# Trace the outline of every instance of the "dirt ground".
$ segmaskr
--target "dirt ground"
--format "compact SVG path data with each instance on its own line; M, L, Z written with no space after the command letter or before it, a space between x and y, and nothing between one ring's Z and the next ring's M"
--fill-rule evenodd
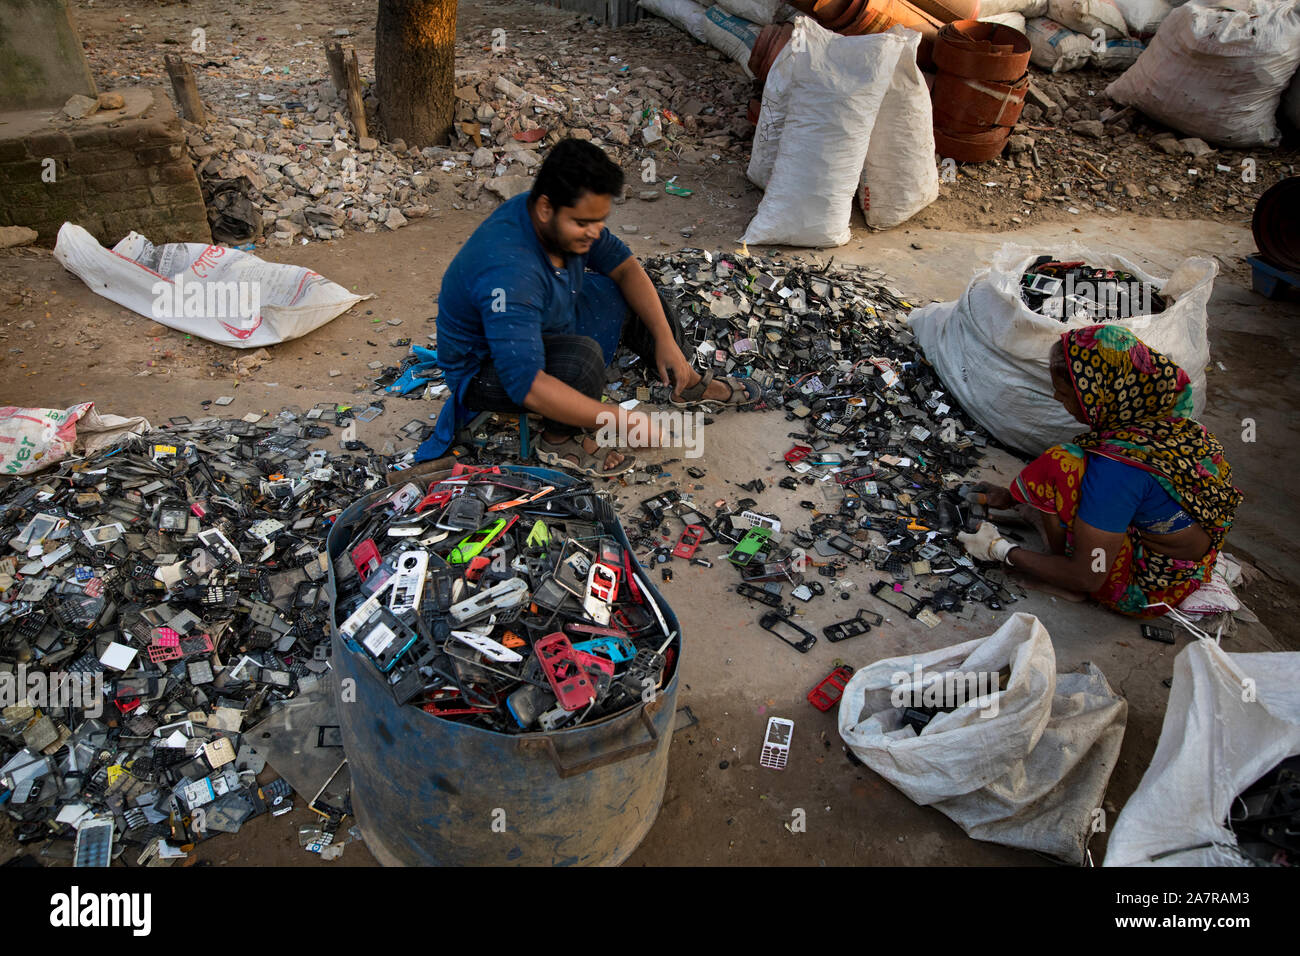
M993 632L1006 615L981 608L971 621L948 620L935 631L897 618L861 638L797 655L757 628L754 608L730 592L733 570L686 568L660 587L681 620L685 642L678 705L689 705L700 723L674 736L667 789L657 823L627 865L1003 865L1048 863L1032 854L971 840L938 811L919 807L872 772L848 763L831 714L817 713L803 697L839 658L858 668L877 659L951 644ZM40 248L0 252L0 403L57 407L93 399L101 411L160 420L205 414L204 401L233 394L228 416L370 396L371 360L394 364L408 349L390 344L400 336L420 344L433 329L442 270L485 214L444 205L403 230L267 251L267 259L305 265L350 289L375 296L307 337L273 348L260 367L248 368L248 356L178 334L96 296ZM1293 476L1300 467L1300 428L1290 414L1299 385L1294 304L1268 302L1251 292L1242 257L1255 249L1248 229L1238 223L1122 216L1064 216L1017 228L980 231L964 215L942 216L943 197L920 223L873 235L860 227L835 257L885 269L913 302L953 299L1004 241L1048 251L1056 241L1078 240L1123 253L1163 276L1185 255L1214 256L1221 268L1210 310L1211 363L1206 423L1223 441L1246 499L1227 547L1261 571L1239 594L1262 622L1241 625L1223 642L1231 651L1300 650L1294 591L1300 572ZM1120 761L1111 779L1106 806L1110 821L1140 781L1158 739L1174 657L1189 640L1182 632L1174 648L1143 640L1135 623L1091 606L1069 604L1035 591L1010 609L1038 614L1052 634L1061 672L1095 661L1131 708ZM758 200L740 164L680 172L698 186L693 197L616 205L609 224L643 258L685 244L678 230L694 223L693 247L732 250ZM789 444L783 412L731 413L706 431L699 500L740 496L734 484L773 472ZM242 865L374 865L362 844L350 844L339 861L327 864L297 847L297 826L313 818L302 809L289 817L257 819L235 834L201 844L194 859ZM374 447L405 448L396 430L414 417L436 417L436 405L392 398L383 417L357 430ZM766 719L773 714L796 721L790 763L783 773L759 769L757 759ZM158 22L186 8L97 3L75 9L79 23ZM256 30L266 32L302 23L315 36L339 22L307 24L317 5L289 3ZM814 630L847 616L827 598L809 605L804 624ZM794 518L798 504L775 487L759 496L759 508ZM567 16L545 8L493 6L490 15L558 20ZM988 475L1005 484L1018 463L999 452L988 457ZM634 502L678 480L671 478L617 492ZM357 3L349 24L366 36L373 5ZM462 4L462 30L484 26L484 10ZM794 808L806 810L807 833L787 830ZM1244 418L1255 418L1257 442L1241 442ZM1090 845L1096 860L1104 854L1105 832ZM628 221L639 227L632 237L618 227Z

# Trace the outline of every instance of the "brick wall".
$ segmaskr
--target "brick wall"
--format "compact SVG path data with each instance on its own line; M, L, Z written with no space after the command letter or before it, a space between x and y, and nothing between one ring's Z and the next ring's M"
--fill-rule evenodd
M42 244L53 245L60 227L66 220L86 228L103 244L112 245L133 230L155 242L212 242L201 190L186 148L185 133L165 92L152 90L153 104L139 116L109 124L51 122L38 129L6 138L0 131L0 226L23 225L37 230ZM46 160L53 160L53 182L45 182L42 175L51 166Z

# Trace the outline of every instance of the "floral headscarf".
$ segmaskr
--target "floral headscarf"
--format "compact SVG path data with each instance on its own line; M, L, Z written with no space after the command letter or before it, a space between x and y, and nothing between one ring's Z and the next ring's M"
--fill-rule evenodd
M1127 329L1116 325L1094 325L1062 333L1061 339L1067 361L1069 378L1091 430L1074 441L1081 448L1113 459L1130 462L1156 475L1162 486L1202 525L1217 550L1231 525L1242 496L1231 480L1231 468L1224 455L1223 446L1204 426L1191 419L1194 392L1185 371L1161 353L1149 348Z

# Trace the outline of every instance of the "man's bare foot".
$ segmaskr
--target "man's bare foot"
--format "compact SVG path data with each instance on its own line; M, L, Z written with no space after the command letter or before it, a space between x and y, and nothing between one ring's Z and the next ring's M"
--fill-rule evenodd
M606 455L602 466L607 470L617 467L623 463L625 456L615 449L610 449ZM591 435L584 435L582 442L583 449L589 454L596 455L601 447Z
M610 449L606 455L602 466L606 471L615 468L623 463L625 456L614 449ZM601 447L590 434L583 434L581 443L584 451L594 456L598 453ZM548 432L544 432L542 438L548 443L554 445L559 444L574 436L562 435ZM572 453L561 456L575 467L580 466L580 461L577 455Z
M723 381L719 379L713 379L706 388L700 400L724 402L730 399L732 392L730 387ZM683 383L673 396L674 400L680 400L682 391L697 384L703 377L692 369L693 380Z

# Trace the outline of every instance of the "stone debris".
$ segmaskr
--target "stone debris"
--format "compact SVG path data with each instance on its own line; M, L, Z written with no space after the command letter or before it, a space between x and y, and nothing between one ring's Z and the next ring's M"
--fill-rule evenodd
M67 118L75 120L81 119L94 113L100 108L97 99L78 94L70 97L61 110Z
M1184 138L1138 112L1111 104L1103 92L1113 74L1090 70L1054 75L1034 70L1021 117L1002 157L982 164L959 164L955 181L943 184L941 193L969 206L975 223L986 226L1005 225L1011 212L1034 222L1039 211L1134 212L1170 217L1239 220L1243 209L1251 209L1263 190L1295 169L1296 150L1219 150L1197 138Z
M1196 159L1200 159L1217 151L1201 139L1192 137L1180 140L1179 144L1184 152Z
M0 249L29 245L37 240L39 234L34 230L24 226L6 226L0 228Z
M191 63L210 119L203 129L186 122L189 150L202 183L248 178L247 195L261 215L261 233L271 245L338 239L348 230L374 232L399 228L411 219L437 215L446 204L490 207L526 188L550 145L568 136L584 139L604 148L628 175L651 186L663 180L663 172L647 180L644 163L746 161L752 129L743 116L751 88L738 67L709 56L707 49L683 46L680 32L654 17L620 30L608 30L583 17L559 20L549 11L536 17L538 28L512 27L505 53L488 53L493 41L487 29L462 31L457 41L453 143L420 148L385 138L370 85L374 74L373 51L357 49L371 136L355 138L345 102L333 89L321 39L259 35L255 44L242 26L221 37L209 36L205 62ZM88 35L88 54L94 71L168 86L161 61L172 46L139 42L125 46Z

